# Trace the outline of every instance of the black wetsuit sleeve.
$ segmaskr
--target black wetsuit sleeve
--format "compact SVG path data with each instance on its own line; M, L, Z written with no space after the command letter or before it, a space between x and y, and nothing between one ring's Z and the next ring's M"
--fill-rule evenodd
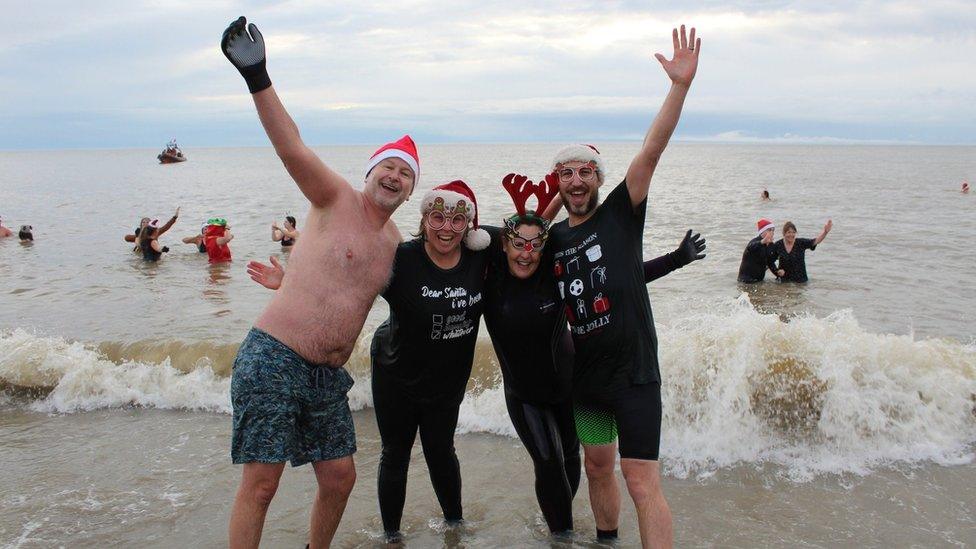
M767 266L771 272L775 274L778 268L776 262L779 255L778 251L780 246L779 242L764 248L764 252L766 255L766 260Z
M644 281L647 283L662 277L681 267L674 256L674 252L668 253L643 263Z

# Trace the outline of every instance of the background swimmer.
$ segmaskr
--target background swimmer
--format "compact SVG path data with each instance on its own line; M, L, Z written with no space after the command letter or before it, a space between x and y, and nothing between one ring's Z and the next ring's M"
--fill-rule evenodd
M797 228L790 220L783 225L783 237L773 245L771 253L773 260L777 263L777 267L773 269L780 281L787 282L807 282L808 280L805 264L805 251L808 249L812 251L821 243L832 228L832 220L828 220L824 226L821 233L814 239L796 238Z
M271 227L272 240L276 242L280 241L282 248L289 248L295 244L300 233L296 227L296 218L290 215L285 215L284 227L279 227L276 222L272 222Z

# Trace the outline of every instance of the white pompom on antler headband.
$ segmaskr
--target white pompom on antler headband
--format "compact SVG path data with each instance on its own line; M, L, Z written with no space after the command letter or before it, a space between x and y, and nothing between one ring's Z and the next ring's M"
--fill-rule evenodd
M474 193L466 183L460 180L456 180L449 183L438 186L425 194L421 202L421 214L425 215L433 210L438 210L449 216L462 212L473 226L464 239L464 243L468 248L476 251L484 249L490 244L490 235L483 229L479 227L477 202Z

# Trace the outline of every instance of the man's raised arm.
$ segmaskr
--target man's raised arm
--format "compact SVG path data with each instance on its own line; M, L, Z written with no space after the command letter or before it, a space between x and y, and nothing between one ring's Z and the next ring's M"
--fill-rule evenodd
M654 54L672 81L671 88L658 114L645 137L642 147L631 163L626 176L626 181L632 204L636 206L646 199L650 182L658 162L666 147L677 125L684 101L696 72L701 41L695 37L696 29L691 27L690 36L686 35L685 26L681 25L680 32L675 28L672 35L674 48L673 58L669 61L660 53Z
M329 168L304 144L296 125L285 109L272 86L267 73L264 39L255 24L246 25L246 19L242 16L231 24L224 32L221 42L222 51L243 76L251 93L262 124L277 154L292 177L313 206L320 207L328 206L346 189L351 189L348 183L338 174Z

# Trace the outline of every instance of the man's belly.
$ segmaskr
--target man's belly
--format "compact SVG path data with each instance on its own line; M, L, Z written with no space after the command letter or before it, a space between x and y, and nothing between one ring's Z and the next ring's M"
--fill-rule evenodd
M275 296L253 325L280 341L313 364L328 364L335 367L342 366L350 357L375 296L358 296L354 299L347 296L343 299L309 299L307 295L285 293Z

